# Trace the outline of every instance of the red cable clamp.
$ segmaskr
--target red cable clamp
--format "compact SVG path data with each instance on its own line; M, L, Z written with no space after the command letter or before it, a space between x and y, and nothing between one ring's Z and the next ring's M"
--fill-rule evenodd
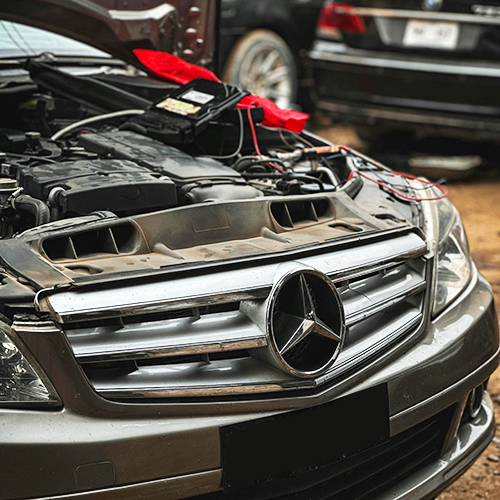
M214 73L207 69L187 62L171 54L152 50L142 49L135 49L133 52L142 64L153 73L163 79L172 82L184 85L197 78L203 78L214 81L221 82ZM298 133L302 132L309 118L308 114L303 113L292 110L284 110L268 99L252 95L242 98L237 107L243 109L255 107L259 107L264 109L264 117L262 125L274 128L286 129Z

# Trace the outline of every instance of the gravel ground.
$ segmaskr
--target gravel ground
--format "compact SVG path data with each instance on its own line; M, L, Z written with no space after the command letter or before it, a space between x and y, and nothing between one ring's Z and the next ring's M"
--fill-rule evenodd
M471 251L475 262L480 271L489 281L495 292L497 312L500 316L500 167L497 172L490 170L476 174L474 179L464 182L448 185L449 197L460 212L468 235ZM439 496L439 500L474 500L481 499L500 500L500 368L491 376L489 390L495 405L498 429L494 440L483 454L463 476ZM366 150L367 145L358 138L351 128L340 126L332 127L325 122L321 122L314 132L337 144L345 144L359 150Z

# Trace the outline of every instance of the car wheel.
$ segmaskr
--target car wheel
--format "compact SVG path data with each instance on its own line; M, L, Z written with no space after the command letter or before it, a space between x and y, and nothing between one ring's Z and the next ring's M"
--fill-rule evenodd
M242 37L233 48L224 68L222 79L229 84L247 89L253 94L270 99L283 108L287 108L296 102L297 94L297 68L294 57L288 45L280 36L269 30L255 30Z

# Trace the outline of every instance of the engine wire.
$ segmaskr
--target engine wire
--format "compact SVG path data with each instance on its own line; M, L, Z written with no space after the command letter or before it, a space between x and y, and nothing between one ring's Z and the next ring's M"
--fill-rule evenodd
M296 149L296 148L287 141L285 135L284 137L283 131L284 130L280 129L278 131L281 139L286 146L292 150L292 151Z
M307 140L299 134L298 133L293 131L288 130L286 131L290 133L293 135L299 140L306 144L308 146L312 148L316 147L311 142Z
M440 196L424 198L408 196L395 188L405 189L409 189L409 186L393 183L378 175L376 171L370 167L362 159L350 152L349 148L341 147L346 153L340 153L329 156L320 160L319 163L323 163L332 159L349 156L354 159L359 167L365 168L378 178L378 180L370 177L358 169L352 170L345 182L334 187L338 189L348 182L356 175L358 175L369 181L374 183L387 190L408 201L436 201L447 197L448 193L445 187L441 185L412 175L390 170L388 172L401 177L415 180L428 185L422 188L411 188L416 191L437 188L444 194ZM144 110L126 110L92 117L72 124L56 132L50 139L56 140L62 137L68 133L84 125L113 118L144 113ZM252 165L266 164L276 169L281 173L285 173L285 170L273 162L267 161L262 154L259 147L255 125L251 113L251 108L247 107L247 112L254 145L255 151L260 160ZM215 156L205 155L211 158L218 159L229 159L240 154L243 147L244 139L244 124L242 115L239 109L238 114L240 121L240 136L237 150L232 155L222 156ZM311 147L315 147L298 134L291 133ZM280 129L280 136L283 141L288 147L292 147L288 142ZM45 161L41 157L40 161Z
M342 153L338 153L327 157L320 160L319 163L323 163L332 159L338 158L340 157L344 157L346 156Z
M427 185L424 187L416 188L410 187L413 191L422 191L437 188L442 192L442 195L433 197L421 198L423 197L413 197L401 192L398 188L403 189L410 189L408 185L392 183L381 176L362 159L354 154L346 147L341 148L346 152L329 156L320 160L320 163L336 158L349 156L356 162L358 169L352 170L344 184L351 180L356 175L357 175L386 189L395 194L399 197L408 201L437 201L446 198L448 195L447 189L440 184L436 183L408 174L388 169L388 172L401 177L416 180ZM378 178L378 180L366 175L359 168L365 168Z
M381 176L373 169L366 164L363 164L363 167L366 168L373 174L382 182L391 186L394 188L407 189L410 187L404 184L399 184L393 183L385 179ZM412 190L417 191L425 191L431 189L437 185L432 183L424 187L411 187ZM397 175L402 175L402 173L398 172ZM392 170L391 173L396 174Z
M242 151L244 142L244 123L243 116L241 110L237 108L236 110L238 114L240 126L240 130L239 143L236 151L229 155L224 156L202 155L209 158L223 160L224 159L230 159L238 155Z
M81 128L88 124L94 123L110 119L129 116L138 115L144 114L145 110L137 109L132 109L130 110L125 110L117 111L105 114L93 116L71 124L52 135L51 140L55 141L61 138L67 134L79 128Z
M261 154L259 146L256 132L255 127L251 113L251 108L249 107L248 106L247 111L248 117L253 139L255 150L260 159L264 159L263 155ZM278 170L279 172L284 173L284 170L280 167L274 163L270 162L269 161L269 165Z
M445 187L439 184L433 183L430 181L425 180L409 174L405 174L395 171L391 171L391 173L415 180L427 184L431 187L435 187L442 191L443 194L440 196L424 198L416 197L411 197L406 195L402 193L398 190L392 187L388 184L384 182L379 181L370 177L359 170L352 170L346 182L352 179L354 175L358 175L371 182L375 183L383 188L388 190L395 194L399 197L408 201L435 201L440 200L447 197L448 193Z

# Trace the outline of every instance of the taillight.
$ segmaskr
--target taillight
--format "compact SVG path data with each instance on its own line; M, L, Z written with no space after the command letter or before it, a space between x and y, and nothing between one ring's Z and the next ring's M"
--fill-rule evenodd
M366 30L366 26L362 17L354 13L352 5L334 2L325 2L318 20L318 34L322 36L328 36L336 38L342 33L364 33Z

